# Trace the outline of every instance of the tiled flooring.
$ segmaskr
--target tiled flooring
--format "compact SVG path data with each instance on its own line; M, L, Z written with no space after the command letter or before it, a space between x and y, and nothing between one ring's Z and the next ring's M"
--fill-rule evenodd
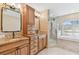
M40 55L75 55L77 54L71 51L65 50L67 49L60 48L56 46L56 41L54 41L50 42L52 41L48 42L51 44L48 44L48 48L47 48L43 50L39 53L37 54Z
M38 55L75 55L77 54L70 51L66 50L65 50L61 48L55 47L51 47L53 48L47 48L40 52Z
M48 47L50 48L56 45L56 40L52 39L50 39L48 43Z

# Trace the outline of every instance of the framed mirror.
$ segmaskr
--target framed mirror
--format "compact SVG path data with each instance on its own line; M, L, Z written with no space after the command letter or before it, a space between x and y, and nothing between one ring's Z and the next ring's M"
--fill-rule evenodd
M15 10L15 9L2 8L1 11L1 31L4 32L17 32L21 31L21 16L20 12L16 11Z

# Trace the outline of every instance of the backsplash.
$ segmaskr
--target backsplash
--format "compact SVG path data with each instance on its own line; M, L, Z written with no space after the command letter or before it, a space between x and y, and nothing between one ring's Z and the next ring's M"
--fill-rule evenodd
M22 31L20 32L15 32L15 38L22 37L23 36Z

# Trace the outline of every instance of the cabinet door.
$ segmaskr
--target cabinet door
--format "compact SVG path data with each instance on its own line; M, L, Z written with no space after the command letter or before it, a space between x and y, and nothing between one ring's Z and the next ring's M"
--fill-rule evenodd
M0 54L1 55L17 55L17 51L16 48L14 49L8 50L1 53Z
M27 16L29 16L28 11L28 6L25 4L21 4L21 9L20 7L22 21L22 27L23 35L26 36L27 30L27 24L28 22L27 21L29 17Z
M25 45L20 46L18 50L18 54L21 55L28 55L29 53L29 45L27 44L23 44Z
M37 47L33 48L35 49L31 49L30 53L31 55L35 55L38 51Z
M47 47L46 46L46 37L44 37L43 40L43 48Z
M43 39L41 37L39 40L39 51L43 49Z
M29 11L29 18L28 23L32 25L35 23L35 18L34 20L35 16L34 13L34 9L30 7L28 7Z

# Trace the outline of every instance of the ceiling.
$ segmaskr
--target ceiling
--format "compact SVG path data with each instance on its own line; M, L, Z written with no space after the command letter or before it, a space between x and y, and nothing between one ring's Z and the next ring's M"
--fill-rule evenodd
M50 16L53 17L59 16L71 13L78 12L79 12L79 3L28 3L28 5L32 6L34 8L39 11L44 11L42 10L49 9L50 11Z

